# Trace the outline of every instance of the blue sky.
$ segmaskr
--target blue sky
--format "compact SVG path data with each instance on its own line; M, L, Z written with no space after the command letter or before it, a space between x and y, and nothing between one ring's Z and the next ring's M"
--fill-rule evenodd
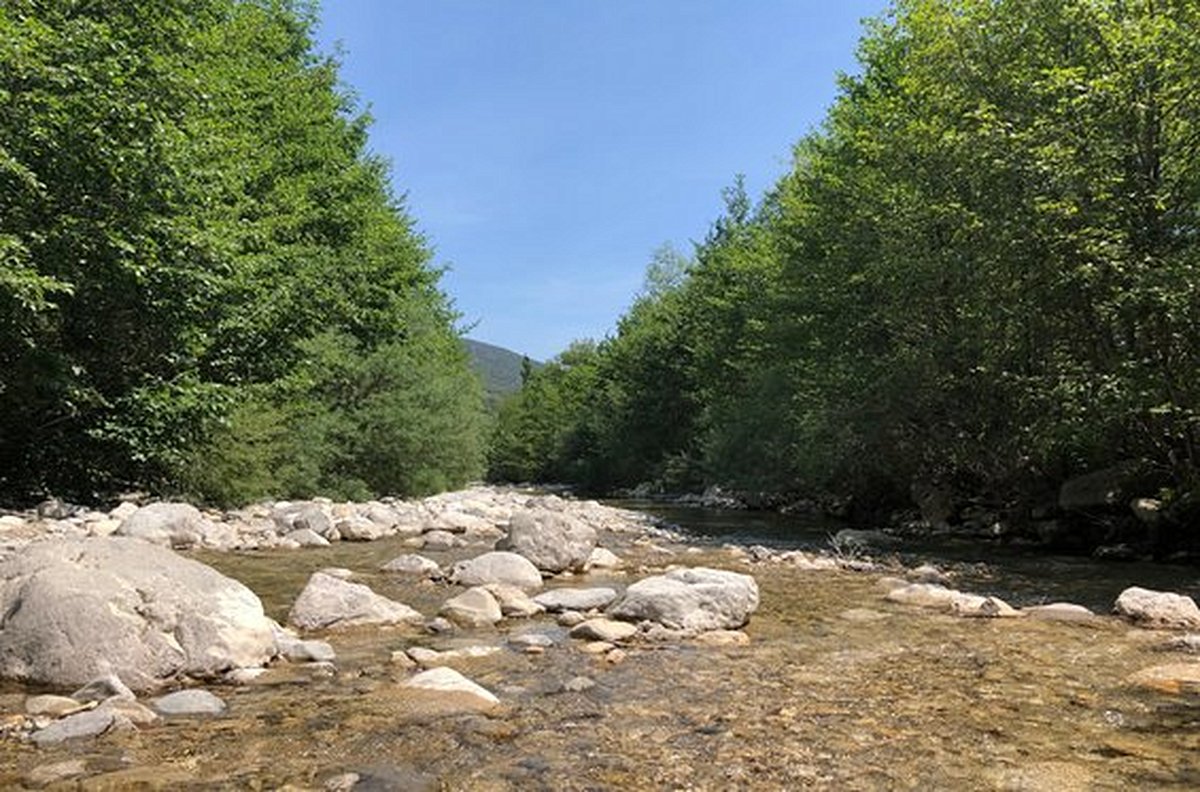
M575 338L603 338L636 294L653 251L666 242L687 253L721 211L720 191L742 172L755 198L786 170L792 143L819 123L835 93L836 72L853 70L861 19L880 14L888 4L881 0L325 0L317 39L323 52L342 44L342 77L374 115L370 148L392 160L393 182L435 250L437 263L450 267L442 282L475 338L542 359L553 357Z

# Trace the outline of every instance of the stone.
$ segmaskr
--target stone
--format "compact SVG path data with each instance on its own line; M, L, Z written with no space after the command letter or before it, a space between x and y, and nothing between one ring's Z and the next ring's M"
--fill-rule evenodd
M636 625L630 623L603 618L596 618L581 622L570 629L570 637L579 639L612 642L617 642L630 639L638 633L638 629Z
M328 642L317 640L302 640L295 638L281 640L277 638L277 645L282 656L289 661L301 663L310 662L333 662L336 658L336 652Z
M449 667L438 667L416 674L404 683L405 687L442 693L452 693L472 699L482 708L489 708L499 703L499 699L491 692Z
M1153 690L1158 692L1176 695L1185 693L1192 694L1200 693L1200 662L1176 662L1143 669L1126 678L1126 683L1132 686Z
M1145 525L1151 527L1157 526L1161 522L1163 505L1161 500L1150 498L1138 498L1131 501L1130 506L1131 510L1136 518Z
M122 522L138 511L140 507L135 502L129 501L124 501L109 512L109 518Z
M137 726L149 725L159 720L159 715L149 708L134 700L110 699L99 706L113 713L115 719ZM265 669L253 669L262 672Z
M556 616L556 622L561 626L568 628L572 628L588 619L585 615L577 611L564 611Z
M1060 508L1067 511L1096 509L1110 506L1122 502L1124 490L1135 473L1134 467L1126 463L1095 471L1069 479L1060 486L1058 502Z
M1115 612L1140 626L1156 628L1181 629L1200 629L1200 612L1193 598L1173 593L1155 591L1137 587L1131 587L1124 590L1119 596L1114 606Z
M1001 599L993 596L982 596L967 594L960 594L951 604L951 612L957 616L980 618L1011 618L1023 616L1022 612L1015 609Z
M563 684L563 692L582 692L595 687L595 682L590 678L582 676L576 676Z
M115 674L108 674L92 680L71 694L72 699L82 702L102 702L116 699L127 700L135 700L136 696L130 688Z
M745 632L738 630L714 630L699 634L696 638L696 642L704 646L717 647L746 646L750 644L750 638Z
M139 509L122 522L115 535L139 539L161 545L166 545L177 548L185 548L205 543L205 538L215 530L213 524L203 516L197 508L189 504L161 502L150 504Z
M208 691L199 689L177 691L152 700L151 705L156 711L164 715L181 716L204 715L218 715L224 712L226 708L225 701Z
M588 642L581 647L581 651L585 654L594 655L599 655L606 654L616 648L614 644L610 642L597 640Z
M428 532L423 535L421 543L421 548L431 551L446 551L464 543L453 534L443 530L434 530Z
M438 613L463 627L477 627L493 625L502 620L503 616L499 603L487 589L476 586L446 601Z
M237 667L261 666L276 654L270 623L257 596L243 585L196 561L182 557L166 548L128 537L46 540L30 545L0 563L0 677L61 687L75 687L112 672L133 690L152 690L166 681L187 677L211 678Z
M271 516L280 534L287 534L297 530L308 529L330 541L336 541L340 538L328 514L321 504L313 502L300 502L296 503L280 503L271 511Z
M618 556L608 549L601 547L594 548L589 556L586 566L587 569L617 569L623 566L623 561Z
M357 516L338 521L335 526L342 539L348 541L375 541L385 536L385 529L377 523L363 517Z
M515 586L503 584L489 584L484 586L497 600L500 605L503 616L507 618L527 618L543 613L546 609L532 599L521 589Z
M546 611L553 613L569 610L586 611L605 608L617 599L617 593L614 589L602 587L582 589L561 588L545 591L534 597L533 601L544 607Z
M313 574L289 612L289 622L302 629L336 629L365 625L420 624L425 617L405 604L381 596L365 585L350 582L321 571Z
M554 646L555 642L553 638L545 633L537 632L528 632L510 636L508 639L509 644L521 648L529 648L534 647L543 648L548 648Z
M608 609L609 616L624 620L657 622L669 628L700 632L717 629L734 629L745 625L759 604L758 586L753 577L734 572L697 567L673 570L663 575L646 578L630 585L621 598Z
M540 570L553 573L568 571L583 571L596 545L596 531L590 526L566 513L553 511L542 508L519 512L513 515L509 525L507 536L497 542L496 549L518 553L528 559Z
M436 578L442 575L440 566L434 561L424 556L416 554L403 554L394 558L380 567L381 571L404 576L419 578Z
M88 711L75 714L56 721L48 726L33 733L31 740L40 748L57 745L70 740L97 737L112 728L115 716L112 711L97 709Z
M73 698L62 696L48 694L27 697L24 705L25 711L29 716L47 716L57 718L69 715L95 707L95 702L81 702Z
M494 655L502 650L497 646L469 646L456 649L441 651L437 651L423 647L412 647L406 651L408 655L421 668L430 668L451 665L463 661L468 661Z
M1047 621L1074 622L1095 620L1096 616L1092 611L1085 607L1077 604L1061 602L1026 607L1021 610L1031 618Z
M870 530L845 528L838 531L830 542L834 547L844 552L853 551L861 552L870 549L892 549L900 544L899 540L879 530Z
M450 576L452 582L466 586L486 585L495 583L511 585L528 592L540 590L543 585L541 573L533 563L521 555L515 553L502 551L492 551L455 565Z
M949 583L949 575L944 572L934 565L926 563L918 566L910 570L906 573L906 577L913 582L926 583L932 583L942 585Z
M962 593L937 584L927 583L911 583L897 586L888 590L883 599L899 604L950 611L956 601Z
M88 764L86 759L73 759L39 766L30 771L25 780L27 785L36 788L47 786L63 781L88 774Z
M308 528L303 528L289 532L283 538L288 541L294 542L300 547L323 547L331 545L328 539Z

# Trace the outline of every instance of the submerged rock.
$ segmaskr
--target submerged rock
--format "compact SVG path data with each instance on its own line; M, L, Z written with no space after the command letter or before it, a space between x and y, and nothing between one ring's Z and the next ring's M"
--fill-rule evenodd
M602 587L584 589L562 588L553 589L542 593L533 598L534 602L544 607L546 611L553 613L569 610L585 611L603 608L615 601L618 595L614 589Z
M441 577L441 569L437 562L418 554L403 554L380 566L380 570L385 572L419 578L432 577Z
M570 637L584 640L601 641L613 643L630 639L638 633L636 625L626 622L603 618L588 620L580 623L571 628Z
M135 539L116 537L48 541L32 544L0 564L0 677L64 687L76 687L107 673L118 673L120 681L136 690L149 690L168 680L184 677L215 677L233 668L263 665L276 654L271 625L257 596L242 584L201 563L180 556L166 548Z
M420 624L424 618L420 613L406 605L381 596L365 585L350 582L322 571L313 574L290 611L289 622L302 629L333 629L363 625Z
M55 722L33 734L32 739L39 748L60 744L69 740L96 737L108 731L114 724L115 715L112 711L105 709L95 709L69 716Z
M451 668L443 666L418 673L404 683L405 687L442 693L456 694L466 699L467 703L482 709L487 709L499 703L499 699L489 691Z
M609 615L620 619L637 621L646 620L656 622L670 628L701 632L712 630L738 628L746 623L759 604L758 586L753 577L733 572L698 567L674 570L663 575L646 578L630 585L623 595L608 611Z
M150 703L155 710L164 715L218 715L225 711L226 705L223 700L210 692L198 689L178 691L155 699Z
M1175 629L1200 629L1200 610L1192 598L1174 593L1154 591L1138 587L1131 587L1124 590L1119 596L1114 605L1115 612L1140 626Z
M460 626L469 627L490 626L502 620L503 616L500 606L496 599L485 587L474 587L448 600L444 603L439 613Z

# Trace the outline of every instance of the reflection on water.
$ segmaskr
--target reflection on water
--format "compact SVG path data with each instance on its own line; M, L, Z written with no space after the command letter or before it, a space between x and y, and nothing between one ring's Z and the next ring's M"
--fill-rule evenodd
M934 536L906 543L897 551L885 551L877 557L894 557L909 567L930 562L955 573L955 586L974 592L999 596L1018 606L1058 601L1072 601L1102 613L1109 611L1121 590L1134 585L1155 589L1170 590L1200 599L1200 572L1194 566L1104 560L1047 554L1036 548L946 536ZM816 515L784 515L766 512L708 510L696 507L625 501L619 505L652 513L696 540L712 544L731 543L746 545L760 544L777 549L828 549L830 538L846 525Z
M537 656L509 651L461 664L460 670L498 694L504 705L491 714L445 714L445 702L413 696L398 684L410 673L391 663L391 652L413 645L503 644L506 634L541 626L562 637L546 617L443 638L408 630L361 629L327 636L340 655L333 675L279 667L270 685L212 688L229 702L228 715L214 719L181 719L83 744L41 751L13 742L0 743L0 787L15 787L34 767L70 760L83 760L91 777L82 788L322 788L329 778L353 770L380 789L579 790L590 789L1043 789L1195 789L1200 783L1200 714L1195 699L1136 692L1123 681L1140 668L1182 658L1155 649L1162 637L1109 620L1080 625L1017 620L958 619L884 603L870 574L804 572L782 564L746 568L714 543L699 555L669 544L670 556L621 536L603 540L640 571L553 584L624 584L668 563L722 566L753 572L761 586L762 606L749 626L750 646L719 649L680 644L630 646L627 661L615 665L585 654L569 639ZM350 567L377 590L432 614L454 589L444 584L413 584L376 572L380 563L406 550L396 539L303 551L199 556L256 589L275 618L281 618L313 569L332 565ZM982 569L971 556L935 555L959 572L962 588L1027 591L1030 598L1100 599L1101 589L1072 588L1097 570L1109 570L1102 586L1120 589L1113 576L1140 570L1059 559L990 560ZM777 516L688 512L696 518L673 520L712 537L718 524L735 525L740 540L762 542ZM822 543L829 528L813 526L807 535L774 541ZM566 691L564 683L582 675L596 684L583 692ZM20 709L20 695L0 696L5 713ZM444 565L465 554L430 553Z

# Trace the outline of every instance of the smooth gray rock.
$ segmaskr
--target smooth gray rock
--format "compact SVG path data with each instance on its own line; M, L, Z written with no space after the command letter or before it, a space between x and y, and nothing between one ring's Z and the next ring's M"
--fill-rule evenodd
M300 528L292 531L286 534L284 538L288 540L296 542L300 547L323 547L331 545L329 540L309 528Z
M1174 629L1200 629L1200 612L1193 598L1173 593L1156 591L1137 587L1131 587L1124 590L1119 596L1114 606L1115 612L1141 626Z
M542 606L549 612L553 613L569 610L587 611L606 607L617 599L617 592L613 589L604 587L582 589L566 588L559 588L545 591L533 598L534 602Z
M408 606L378 595L365 585L353 583L323 572L316 572L311 577L290 611L289 622L302 629L333 629L370 624L420 624L425 617Z
M515 586L505 584L494 583L483 586L497 599L504 617L521 618L527 618L543 613L546 609L541 605L535 602L521 589Z
M646 578L629 586L622 597L607 610L610 616L623 620L656 622L670 628L698 632L719 629L731 629L743 626L759 605L758 585L752 576L732 572L699 567L671 571L663 575Z
M452 582L466 586L473 586L493 584L504 584L514 586L527 592L539 590L543 585L542 577L537 567L528 559L515 553L502 551L492 551L455 565L450 577Z
M422 548L431 551L443 551L451 549L464 543L452 533L442 530L433 530L424 534L422 540Z
M1032 618L1047 621L1074 622L1095 620L1096 616L1091 610L1078 604L1060 602L1026 607L1021 610Z
M139 509L122 522L116 530L115 535L139 539L157 544L183 548L205 543L206 536L214 532L215 526L201 514L197 508L188 503L151 503Z
M136 700L136 696L130 688L115 674L106 674L89 682L71 694L72 699L82 702L89 702L94 701L101 702L113 699Z
M96 737L107 731L113 724L115 715L111 711L95 709L63 718L32 734L32 741L40 748L60 744L69 740Z
M152 700L151 705L156 711L164 715L218 715L225 711L226 705L222 699L208 691L199 689L178 691Z
M337 522L336 527L342 539L348 541L375 541L386 535L385 529L377 523L364 517L352 517Z
M329 516L319 503L308 502L278 504L273 510L271 515L280 534L287 534L297 530L308 529L330 541L335 541L340 538Z
M596 545L596 531L584 522L564 512L553 511L543 508L517 512L511 518L507 536L497 542L496 549L502 551L512 551L530 560L538 569L553 573L565 571L583 571Z
M276 653L270 623L257 596L246 587L207 566L149 542L124 537L52 540L32 544L0 563L0 677L61 687L81 686L101 675L115 673L132 690L147 690L179 677L215 677L233 668L263 665Z

